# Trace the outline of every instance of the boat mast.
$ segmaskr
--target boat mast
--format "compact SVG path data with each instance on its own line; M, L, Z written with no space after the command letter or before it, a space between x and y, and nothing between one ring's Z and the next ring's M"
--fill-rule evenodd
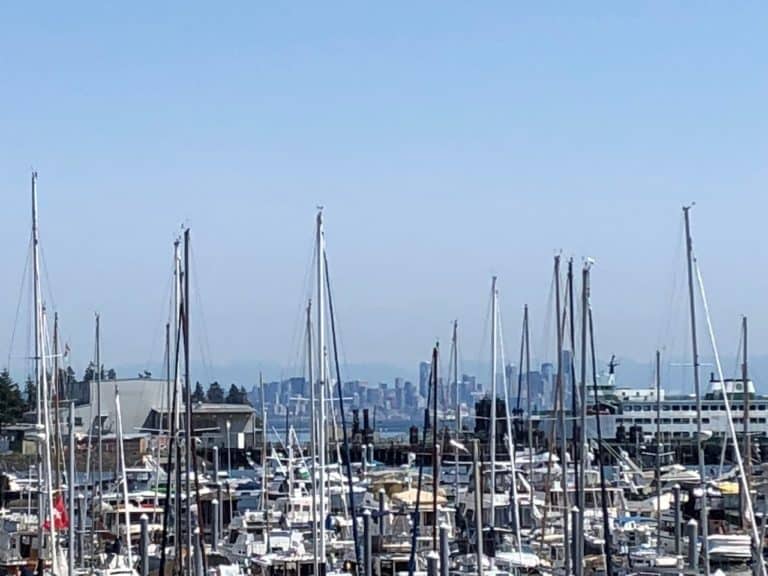
M119 466L120 479L122 486L122 494L124 502L124 516L127 554L128 566L133 567L133 559L131 547L131 528L127 480L125 460L124 444L119 388L115 383L115 402L117 433L118 466Z
M97 501L98 505L97 512L99 519L101 519L102 511L102 493L103 471L103 425L101 395L101 369L100 346L100 315L97 313L95 317L95 346L96 368L95 378L96 384L97 420L97 442L98 446L97 451L98 475L97 490L98 497ZM95 524L94 517L91 524Z
M655 364L656 380L656 446L657 450L656 457L656 478L657 512L657 554L660 554L661 544L661 496L662 492L661 487L661 451L662 447L661 436L661 354L660 350L656 350Z
M458 321L454 320L453 326L452 343L452 360L454 376L455 396L455 428L456 442L460 442L461 430L461 411L460 392L458 372L458 334L457 329L458 325ZM454 491L454 498L456 503L458 503L459 493L459 484L458 480L459 470L459 448L454 446L455 456Z
M570 359L568 369L570 374L571 394L571 454L573 461L576 498L576 504L580 509L581 515L581 498L583 477L581 473L581 447L576 439L580 436L580 422L578 416L578 403L579 385L576 378L575 361L576 346L575 341L575 318L573 258L569 258L568 262L566 287L567 291L566 297L567 301L565 305L568 315L568 325L570 341ZM578 527L574 527L574 571L576 571L579 564L579 550L583 548L581 525L580 520ZM565 323L562 329L565 333Z
M313 549L313 559L314 575L319 576L318 555L317 510L317 484L316 479L317 449L316 443L317 439L316 429L317 429L316 409L315 386L313 370L312 338L311 325L311 312L312 302L310 297L307 304L306 313L307 362L308 376L310 391L311 437L310 442L311 465L310 469L312 485L312 527Z
M747 481L745 485L749 486L751 478L751 466L752 462L751 451L751 442L749 434L750 410L750 392L748 386L748 361L747 357L748 341L747 316L742 317L742 338L743 346L742 379L743 389L744 411L743 426L744 424L744 456L745 472ZM753 514L742 514L744 530L748 528L749 519ZM742 502L747 503L746 494L742 494ZM746 510L745 506L742 510Z
M42 523L45 516L49 515L49 548L53 571L53 574L58 574L59 554L58 556L53 496L54 490L52 474L51 441L51 425L49 401L49 384L47 373L44 336L47 332L47 326L45 308L41 308L41 333L40 363L42 381L41 396L41 406L43 413L43 434L42 449L44 454L43 461L45 480L45 491L47 498L47 509L44 513L42 510L38 511L38 524ZM42 478L37 482L41 486ZM40 540L41 548L43 540Z
M260 371L259 377L261 401L262 423L262 451L261 455L262 477L262 510L264 514L266 529L265 537L266 549L269 552L269 521L268 498L267 473L266 469L267 457L267 432L268 428L267 421L267 414L264 385L262 374Z
M497 375L497 277L493 275L492 280L491 323L491 389L489 443L491 465L490 478L490 506L489 525L492 535L495 525L495 513L494 506L496 459L496 403L497 385L496 386Z
M61 488L61 474L63 466L63 445L61 441L60 414L59 415L60 397L59 366L58 333L58 313L54 312L53 345L53 368L51 376L51 384L54 413L54 437L53 448L55 456L54 460L55 472L55 489Z
M325 304L325 273L323 215L322 208L319 208L316 219L317 267L317 347L319 398L319 409L320 415L318 423L319 474L320 504L320 539L318 552L320 563L324 566L326 559L325 536L325 470L326 458L325 435L325 400L326 370L325 359L326 355L324 310Z
M689 213L690 206L683 206L685 225L687 264L691 334L691 342L693 359L695 395L697 415L697 447L700 479L702 490L700 513L700 528L703 545L704 561L704 576L710 576L708 541L708 513L704 453L701 416L701 396L699 372L699 358L697 340L693 273L693 252Z
M605 458L605 454L601 426L600 405L598 401L597 368L596 355L594 341L594 330L591 304L588 309L592 378L595 402L594 404L596 429L598 446L598 456L599 474L601 494L601 502L603 525L603 535L605 546L604 550L606 559L606 576L613 576L612 539L610 528L610 521L608 511L608 498L604 466Z
M36 423L38 430L42 425L42 417L41 367L40 369L42 348L41 313L41 294L39 268L39 238L37 204L37 172L33 171L31 176L32 196L32 240L34 311L34 357L36 416ZM42 478L42 455L40 442L36 447L38 491L37 505L38 517L42 517L43 503L43 492L40 485ZM42 551L43 534L42 522L38 522L38 545Z
M431 384L432 388L433 412L433 441L432 445L433 475L433 516L432 547L433 551L437 552L437 537L439 528L438 515L438 504L437 506L439 483L439 457L437 404L438 389L439 351L439 343L433 349L432 361L433 365L432 372L432 380Z
M580 411L580 437L578 441L580 446L581 465L579 470L580 474L579 515L579 559L578 574L584 574L584 522L586 513L585 509L586 503L585 497L586 479L585 472L588 464L589 448L586 428L587 406L587 390L586 369L587 359L586 355L588 314L590 303L590 260L586 260L582 272L582 321L581 386L579 391L580 399L579 407Z
M560 432L561 466L561 488L563 497L562 508L564 543L564 566L566 575L571 573L571 562L569 533L570 509L567 488L568 463L565 418L565 395L563 379L563 367L562 363L563 351L563 319L561 315L560 256L555 255L555 296L557 339L557 373L556 377L558 398L556 402L559 406L558 416Z
M173 421L172 429L177 436L182 429L181 422L181 404L183 397L180 380L181 346L182 331L181 326L181 318L186 315L187 303L182 300L181 291L182 274L181 263L180 238L177 238L174 243L174 309L173 313L174 331L174 378ZM174 495L175 512L174 517L174 540L175 552L174 565L183 568L182 539L182 475L181 471L182 455L181 439L179 437L173 445L175 450L174 486L175 490ZM169 461L171 457L169 453Z
M184 348L184 364L185 370L184 374L185 402L185 468L186 472L185 483L185 489L187 497L186 508L186 533L187 555L187 566L188 574L192 575L194 570L193 560L191 498L192 494L191 485L191 466L192 444L194 440L192 436L192 408L190 384L190 353L189 349L190 299L189 281L190 273L189 263L190 255L190 231L187 227L184 232L184 249L183 292L184 311L183 320ZM195 549L194 554L200 553Z
M528 447L529 461L532 468L533 466L533 437L532 424L531 401L530 376L530 358L529 335L529 318L528 305L524 305L524 337L526 352L525 358L526 366L525 383L526 381L526 395L527 425Z

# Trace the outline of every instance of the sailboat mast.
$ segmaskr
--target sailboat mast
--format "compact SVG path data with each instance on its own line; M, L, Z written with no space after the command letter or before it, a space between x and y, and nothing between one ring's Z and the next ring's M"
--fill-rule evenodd
M655 365L656 381L656 468L657 522L657 553L660 553L661 543L661 496L662 492L661 487L661 451L662 447L661 436L661 354L660 350L656 350Z
M320 507L321 516L319 525L320 529L320 538L318 554L320 562L324 565L326 560L325 537L325 470L326 458L325 435L326 426L325 407L326 366L325 321L324 313L325 301L325 273L323 217L323 210L319 208L316 220L317 266L317 351L320 418L318 424L319 473Z
M95 317L95 346L96 368L95 379L96 383L97 423L97 442L98 446L97 451L98 476L97 485L98 502L97 514L101 519L102 509L103 454L103 425L101 395L101 368L100 345L100 315L97 313Z
M40 384L41 381L40 360L42 344L42 336L40 327L41 317L41 297L39 267L39 237L37 207L37 191L36 187L37 179L37 172L32 172L32 209L33 273L34 311L35 337L34 345L36 404L36 422L38 426L42 423L42 418Z
M749 486L751 478L751 466L752 462L751 449L751 442L749 434L750 412L750 392L748 386L748 331L747 316L742 317L742 339L743 347L742 354L743 358L742 367L742 381L744 408L744 416L743 420L744 432L744 450L743 454L745 467L746 481L745 485ZM749 520L748 517L753 515L752 514L742 514L744 528L747 529ZM742 502L747 503L746 494L742 494ZM742 509L746 510L746 507Z
M183 317L184 353L185 424L185 489L187 497L186 508L186 526L187 564L188 574L192 575L194 570L192 539L192 516L191 509L192 505L191 472L192 445L194 441L192 434L192 408L190 384L190 352L189 348L190 320L190 293L189 286L190 270L189 266L190 254L190 231L187 227L184 232L184 252L183 291L184 313ZM194 555L200 554L195 550Z
M528 450L531 466L533 465L533 440L531 402L530 373L530 358L529 335L529 318L528 305L524 305L524 337L526 353L525 356L526 368L525 366L526 398L527 424Z
M54 491L52 476L51 437L51 427L50 412L48 404L49 398L49 382L47 376L45 345L45 340L41 338L41 367L42 385L41 392L42 396L43 426L43 440L42 445L45 482L44 487L47 499L46 505L47 511L38 511L38 522L42 524L44 517L49 516L49 549L53 571L53 574L58 574L58 557L53 495ZM48 332L44 307L41 311L41 327L43 336ZM39 479L39 485L42 485L42 479Z
M462 427L461 420L461 411L460 390L458 372L458 333L457 331L458 321L454 320L453 326L452 343L452 360L454 377L455 397L455 437L457 442L460 442L461 431ZM458 502L459 494L459 484L458 480L459 474L459 448L455 446L454 495L455 502Z
M267 421L267 414L264 385L262 373L260 372L259 376L260 392L261 407L262 423L261 427L262 437L262 451L261 455L262 475L262 509L265 515L265 521L268 523L267 502L268 496L266 466L267 458L267 432L268 428Z
M172 351L171 346L170 323L166 321L165 330L165 352L166 356L165 360L166 380L166 392L167 396L166 411L166 421L168 434L170 435L171 423L171 400L172 396L171 381L171 357ZM162 429L163 420L161 416L160 428Z
M496 425L497 363L497 277L493 275L492 282L491 321L491 382L489 444L491 465L490 478L490 505L489 526L493 532L495 524L494 496L495 492L496 450Z
M579 510L577 531L578 543L575 571L578 576L584 573L584 527L586 499L585 500L586 476L585 472L588 461L588 451L586 427L587 389L586 373L587 357L587 317L590 294L590 270L588 261L584 266L582 272L582 292L581 361L581 378L579 394L580 399L579 406L579 437L576 441L580 447L578 451L581 460L579 468L579 483L578 504Z
M115 402L117 437L117 442L119 474L120 482L122 486L122 495L124 503L124 517L127 555L128 565L133 567L133 560L131 542L131 533L130 514L126 470L124 444L119 388L115 383Z
M438 508L437 504L439 485L439 456L440 452L438 434L437 399L438 393L439 347L437 343L433 349L432 362L432 380L431 384L432 388L433 412L433 442L432 446L433 474L433 518L432 547L433 551L437 552L438 518Z
M42 426L42 406L41 371L40 367L42 350L41 312L41 295L39 269L39 238L37 204L37 172L33 171L31 176L32 198L32 246L33 268L34 328L34 342L35 406L36 422L38 429ZM39 442L36 447L36 457L38 486L37 503L38 516L42 517L44 497L41 484L42 478L42 448ZM42 522L38 522L38 540L40 549L42 550L43 535Z
M54 312L53 345L53 368L51 378L51 384L54 413L53 434L54 432L53 447L55 456L54 461L55 472L54 476L56 489L59 489L61 485L61 470L63 462L63 449L60 436L60 420L59 407L60 403L59 368L58 343L58 313Z
M563 379L563 367L562 363L563 351L563 319L561 313L560 261L560 257L558 254L555 258L555 295L557 342L557 365L556 386L558 397L555 405L559 404L558 417L560 431L561 473L561 486L563 498L562 507L563 512L564 554L564 566L566 575L571 573L571 565L569 529L569 521L570 509L567 488L568 463L567 452L567 444L565 420L565 395Z
M601 424L600 405L598 399L597 368L596 355L594 341L594 330L592 310L590 305L588 309L588 314L590 341L590 347L593 389L595 401L594 405L595 413L595 420L598 448L598 461L601 496L601 506L602 510L604 547L606 562L606 576L613 576L614 572L613 565L612 538L610 529L611 525L608 510L608 498L604 466L605 460L605 453L602 435Z
M694 374L694 381L697 418L697 446L700 480L703 489L701 498L700 517L700 527L703 545L704 559L704 576L710 576L708 541L708 513L704 453L701 414L701 396L699 372L699 357L697 340L693 272L693 249L690 228L689 206L683 206L685 224L687 267L689 295L692 355Z
M317 440L316 428L317 429L315 387L313 368L311 321L312 302L310 297L307 304L306 313L307 362L308 380L310 391L310 419L311 431L310 445L311 463L310 470L312 485L312 528L314 575L319 576L318 556L317 511L317 485L316 480L317 448L316 444Z

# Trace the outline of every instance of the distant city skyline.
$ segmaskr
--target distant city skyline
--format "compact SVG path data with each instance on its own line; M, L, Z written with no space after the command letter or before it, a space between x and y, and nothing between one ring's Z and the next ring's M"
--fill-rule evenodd
M58 312L73 366L81 370L93 355L93 312L100 312L106 366L160 365L169 298L172 243L182 223L192 227L192 355L207 366L274 366L294 376L303 364L303 310L310 295L315 206L325 206L329 257L344 363L415 368L439 339L447 355L452 320L458 318L463 362L483 363L489 355L488 314L491 275L498 274L506 360L516 363L523 304L531 306L532 350L538 362L555 348L550 296L553 254L594 259L592 295L599 356L650 362L656 347L683 362L689 350L681 207L694 201L693 234L722 355L732 359L738 348L740 315L749 315L753 355L768 356L767 275L764 271L768 133L763 109L768 90L767 6L598 5L550 7L493 2L479 6L427 2L422 4L259 6L237 3L212 9L203 5L125 6L9 5L0 24L0 77L6 89L0 94L0 185L4 283L0 283L0 362L19 376L29 358L29 289L21 287L29 241L31 168L39 172L42 273L47 309ZM712 355L702 317L699 340L704 356Z

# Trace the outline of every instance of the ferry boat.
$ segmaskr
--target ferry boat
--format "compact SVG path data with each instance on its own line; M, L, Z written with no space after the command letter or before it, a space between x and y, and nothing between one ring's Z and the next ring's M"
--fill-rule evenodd
M619 411L616 415L617 430L621 425L626 429L634 428L644 441L656 441L657 418L660 418L662 442L673 439L696 437L698 414L695 395L666 395L662 389L658 403L655 388L647 389L616 388L615 392L619 402ZM753 380L748 380L745 387L742 379L726 379L722 382L711 375L707 391L701 401L701 428L711 432L713 437L724 437L729 434L728 419L725 403L725 394L730 402L731 413L737 433L743 432L747 401L749 405L749 431L751 437L768 437L768 396L756 394Z

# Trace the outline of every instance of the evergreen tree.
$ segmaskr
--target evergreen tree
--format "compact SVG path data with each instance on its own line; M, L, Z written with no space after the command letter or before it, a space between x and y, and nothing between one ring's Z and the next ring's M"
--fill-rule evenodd
M89 363L84 373L83 378L83 382L90 382L96 379L96 367L93 362L89 362Z
M240 396L241 401L240 402L241 404L252 405L249 399L248 394L244 386L241 386L239 390Z
M226 398L226 402L230 404L241 404L240 392L237 386L233 383L231 385Z
M0 373L0 427L6 424L10 424L18 422L22 417L25 407L25 403L18 385L11 379L7 368Z
M199 381L197 381L195 387L192 397L193 402L201 402L201 403L206 401L206 394L202 386Z
M206 396L208 402L213 403L223 403L225 399L223 390L218 382L214 381L209 387Z
M24 398L25 404L24 408L29 411L30 410L35 410L36 406L36 388L31 376L28 376L25 385Z

